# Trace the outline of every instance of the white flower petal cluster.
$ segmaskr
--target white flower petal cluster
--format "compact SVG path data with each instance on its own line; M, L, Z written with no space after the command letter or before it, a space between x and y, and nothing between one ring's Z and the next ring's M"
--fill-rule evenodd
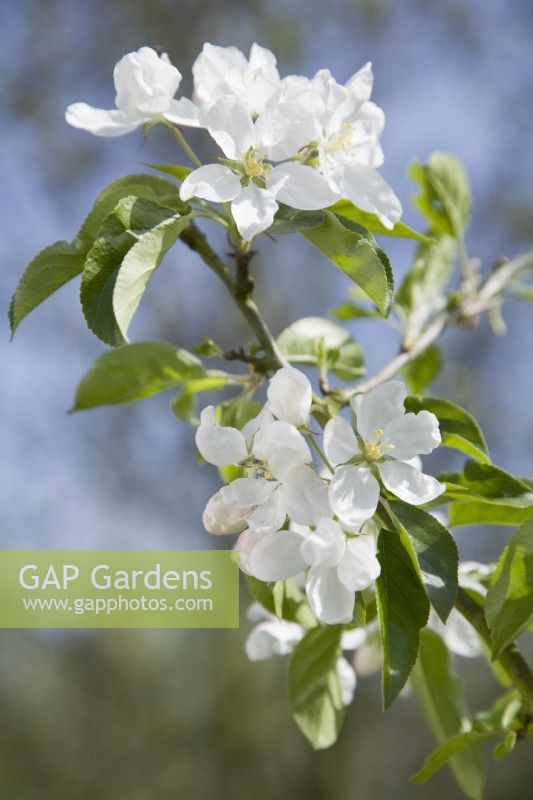
M195 439L200 453L208 462L218 466L239 464L245 474L218 490L208 502L202 519L207 530L214 534L240 533L237 543L242 570L265 582L283 580L302 575L309 604L317 618L328 625L352 621L356 593L372 586L381 571L376 552L376 526L373 520L382 485L406 501L419 505L437 497L444 487L419 469L418 453L429 453L441 442L437 418L427 412L404 413L405 387L398 381L387 382L362 398L358 409L356 430L339 415L328 422L324 430L324 449L331 472L323 472L313 464L310 442L316 444L310 428L312 389L306 375L289 365L277 371L268 383L267 402L259 414L240 430L219 424L213 406L203 409Z
M166 120L177 125L206 128L224 155L216 163L208 164L193 171L183 183L180 194L183 201L194 197L211 202L229 203L239 234L247 241L271 226L280 202L299 210L315 210L329 207L342 197L346 197L363 210L376 214L385 226L391 228L401 217L401 206L393 191L376 170L384 163L379 139L384 125L384 115L381 109L369 100L372 88L372 67L368 63L343 86L338 84L327 70L320 70L313 79L292 75L281 79L272 52L253 44L248 58L235 47L220 47L206 43L193 66L194 90L192 99L174 97L182 76L167 57L146 46L123 57L115 67L116 109L106 110L79 103L68 106L66 120L74 126L102 136L119 136L147 123Z

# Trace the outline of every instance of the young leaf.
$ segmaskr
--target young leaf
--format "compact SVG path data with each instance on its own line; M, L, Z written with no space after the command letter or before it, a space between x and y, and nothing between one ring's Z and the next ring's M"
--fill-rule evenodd
M390 500L388 506L403 526L411 539L419 563L427 593L440 618L445 622L455 603L458 586L458 551L455 541L447 529L430 514L422 509L397 500Z
M485 603L485 614L491 633L493 659L497 658L503 649L518 637L533 619L533 518L522 526L513 536L505 548L497 564Z
M86 255L92 245L105 218L110 214L121 199L127 196L145 197L154 200L171 195L175 199L179 199L174 184L155 176L141 174L122 177L108 185L97 198L91 211L83 223L73 243L57 242L41 251L32 261L25 271L13 296L9 313L12 335L23 318L67 282L82 272Z
M453 757L460 753L462 753L470 748L491 738L497 737L503 740L507 735L507 731L496 731L471 731L455 735L448 739L434 751L426 760L421 770L412 777L413 782L419 784L424 784L437 772ZM476 797L481 798L481 794Z
M343 721L344 711L340 682L337 670L337 661L340 655L341 626L320 626L310 629L296 647L290 659L288 672L289 696L295 721L315 749L323 749L329 747L336 741Z
M414 162L408 170L409 177L420 184L420 194L414 198L414 204L429 222L431 231L437 234L451 234L460 239L468 226L472 200L468 178L464 169L458 158L450 154L435 151L429 158L427 166Z
M417 412L424 409L433 413L438 417L443 446L459 450L481 462L491 464L487 446L479 424L469 413L459 406L446 399L435 397L411 396L406 399L405 407L408 412Z
M439 374L443 366L443 360L441 351L436 345L432 345L406 365L402 371L402 375L406 382L410 391L414 394L424 394Z
M123 332L116 319L113 304L113 295L118 273L127 254L151 229L179 219L171 209L142 198L128 196L119 201L116 207L106 218L100 229L98 237L88 253L83 273L80 295L83 312L89 327L102 341L113 346L119 346L125 343ZM144 285L141 279L142 290Z
M323 224L317 228L303 230L300 232L338 268L359 285L374 303L383 316L387 316L391 306L394 288L394 282L390 264L385 254L363 235L347 228L331 212L325 211Z
M383 649L383 685L384 707L388 708L400 692L407 680L418 655L420 630L426 625L429 613L429 602L421 580L409 554L404 547L399 535L382 528L378 540L378 556L381 566L381 573L376 582L376 592Z
M147 199L157 203L171 199L179 201L178 189L174 183L159 177L147 174L135 174L122 177L112 182L98 195L91 210L82 225L76 237L76 242L86 251L90 248L95 240L99 235L100 228L104 221L122 199L130 196ZM174 210L174 201L171 206ZM188 207L182 203L183 208Z
M422 242L432 241L427 236L414 230L407 225L401 222L396 223L393 228L386 228L375 214L365 212L358 208L349 200L343 199L331 206L328 210L337 216L355 223L373 233L386 236L416 240Z
M533 517L533 493L529 485L524 481L491 464L482 464L471 461L466 461L463 473L439 476L448 484L446 495L452 499L448 509L450 526L478 524L513 525L520 524Z
M269 230L272 235L287 234L300 231L307 228L315 228L323 224L324 218L324 212L319 210L317 211L302 211L280 204L278 211L275 216L273 224Z
M469 715L464 696L461 678L455 673L449 651L440 636L427 628L421 632L419 656L410 677L410 684L420 704L425 717L435 737L440 744L460 731ZM450 765L458 783L465 794L473 800L481 800L484 786L484 766L480 755L476 748L472 747L451 757Z
M58 241L43 250L30 262L23 275L12 298L9 310L9 317L12 336L22 320L27 315L58 289L82 271L85 258L85 254L66 241Z
M180 216L176 214L165 219L150 231L141 235L125 256L118 272L114 286L112 299L114 316L123 338L127 341L127 333L132 318L140 302L148 281L155 270L160 264L165 254L175 243L181 233L191 220L190 215Z
M147 164L145 165L156 171L170 175L181 182L193 171L192 168L177 164Z
M364 353L359 344L355 342L347 331L342 327L325 318L315 317L305 317L292 324L283 331L277 339L277 343L281 351L291 362L305 364L318 365L320 348L324 348L329 366L335 373L346 380L350 380L364 374Z
M161 342L143 342L128 345L106 353L98 358L91 369L84 377L78 386L72 411L92 408L98 406L137 401L180 384L186 380L203 377L204 373L203 365L195 356L169 343Z

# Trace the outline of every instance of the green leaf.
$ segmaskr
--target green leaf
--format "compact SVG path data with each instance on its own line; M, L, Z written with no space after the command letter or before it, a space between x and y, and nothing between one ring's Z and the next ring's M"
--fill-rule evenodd
M9 310L9 317L12 336L22 320L27 315L58 289L82 271L85 258L85 254L81 252L73 245L65 241L58 241L43 250L30 262L23 275L12 298Z
M456 544L450 532L430 514L422 509L397 500L390 500L388 506L406 530L411 540L419 563L427 593L440 618L445 622L455 603L458 586L458 552Z
M149 200L159 203L173 199L181 203L184 208L188 207L180 201L176 185L160 177L147 174L135 174L122 177L112 182L98 195L92 208L82 225L76 237L77 243L86 251L90 248L95 240L100 234L100 228L109 214L113 212L119 202L124 198L132 196Z
M516 731L510 731L500 743L496 745L493 751L493 758L497 761L501 760L509 755L513 751L518 739Z
M427 242L432 240L425 235L416 231L403 223L399 222L392 228L386 228L376 215L359 209L350 200L342 199L332 206L327 210L338 216L355 223L373 233L386 236L416 240L422 242Z
M300 232L337 267L361 287L383 315L387 317L391 306L394 288L394 281L389 262L385 254L363 235L349 229L339 221L335 214L325 211L323 225Z
M437 741L441 743L461 731L469 715L463 692L462 679L455 673L449 651L440 636L428 629L421 632L419 656L410 677L410 683L423 711L425 717ZM458 783L465 794L473 800L481 800L484 786L484 765L479 753L475 748L470 748L451 757L450 765Z
M320 358L321 348L325 350L328 367L340 377L347 380L361 376L365 372L364 361L364 353L360 345L354 341L348 332L340 326L325 318L317 317L306 317L297 321L285 329L276 340L281 351L292 362L317 366Z
M418 654L420 630L426 625L429 613L429 603L425 590L410 554L403 545L400 536L383 528L378 537L378 556L381 566L381 573L376 582L377 600L384 659L383 668L383 686L384 708L388 708L405 685Z
M147 166L156 171L170 175L181 182L193 171L192 168L177 164L147 164Z
M497 737L503 739L508 733L504 731L471 731L454 735L436 749L426 760L421 770L412 777L413 782L420 784L424 784L437 772L453 757L460 753L462 753L470 748L491 738Z
M126 340L115 316L113 297L118 274L126 255L150 230L169 223L169 219L175 221L179 219L171 209L142 198L128 196L119 201L116 207L106 218L100 229L98 237L88 253L83 273L80 295L83 312L89 327L102 341L113 346L124 344ZM144 288L141 278L140 285Z
M180 216L176 214L165 219L150 231L141 235L125 256L118 272L114 287L112 300L114 316L123 338L127 341L127 334L130 323L144 293L148 281L161 262L164 256L175 243L181 233L191 220L190 215Z
M491 632L492 650L493 658L497 658L503 649L520 635L533 619L533 519L524 524L513 536L505 548L497 564L485 603L485 615Z
M169 343L161 342L142 342L128 345L106 353L98 358L91 369L83 378L78 387L72 411L139 400L178 385L184 381L205 375L201 362L195 356Z
M196 395L203 392L209 392L218 391L225 388L228 384L227 376L214 374L207 374L206 376L183 382L182 387L182 391L171 400L170 405L171 412L179 419L195 424L199 422L196 416Z
M324 218L324 211L302 211L280 204L279 209L275 216L273 224L268 232L274 235L281 234L288 234L300 231L307 228L315 228L323 224Z
M444 474L438 477L448 483L446 494L451 500L448 510L450 525L492 524L513 525L520 524L533 517L533 493L529 485L524 481L491 464L482 464L471 461L466 461L463 473Z
M409 176L420 185L420 193L413 200L415 206L428 220L431 232L438 234L451 234L460 239L468 226L472 201L470 187L467 175L459 159L453 155L435 151L429 158L427 165L422 165L416 162L411 165L408 171Z
M130 175L118 179L110 184L98 195L92 209L86 218L72 244L63 241L57 242L41 251L32 261L25 271L13 296L9 313L12 335L23 318L67 282L82 272L86 254L92 245L104 220L122 198L129 195L156 200L171 195L179 200L175 185L165 180L152 175Z
M330 314L335 318L341 320L347 320L367 318L375 318L380 316L378 312L370 308L365 307L355 303L349 302L345 302L331 310Z
M440 430L442 439L442 446L459 450L481 462L491 464L487 446L481 428L472 415L459 406L446 399L426 396L411 396L406 399L405 405L406 411L417 412L424 409L435 414L439 421Z
M441 371L443 366L443 360L441 350L435 345L431 345L403 368L402 373L410 391L414 394L421 394L425 393Z
M261 404L255 401L250 399L247 393L243 393L233 398L226 400L217 406L216 411L218 420L221 425L226 426L234 427L240 430L252 419L256 417L261 410Z
M344 717L341 688L336 666L340 653L340 645L342 626L319 626L311 629L297 645L290 659L288 672L289 696L295 721L315 749L323 749L332 745L337 739Z

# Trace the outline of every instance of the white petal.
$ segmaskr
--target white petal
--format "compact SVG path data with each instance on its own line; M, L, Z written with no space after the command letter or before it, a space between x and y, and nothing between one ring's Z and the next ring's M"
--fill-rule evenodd
M284 477L281 489L284 507L289 517L299 525L316 525L320 518L330 516L331 512L328 497L328 487L309 466L297 466Z
M338 565L344 555L346 547L346 537L338 523L331 519L321 519L318 524L315 531L308 534L304 539L301 546L301 553L307 563L312 567L332 567Z
M432 613L430 617L429 626L441 635L450 651L458 655L469 658L474 658L483 655L483 651L480 640L475 630L470 624L456 609L452 609L445 624L438 618L436 614Z
M232 200L240 194L242 188L239 177L227 167L219 164L209 164L196 169L186 177L180 188L180 198L185 201L193 197L198 197L213 202L224 202Z
M168 110L164 113L164 117L170 121L178 125L182 125L190 127L202 127L202 123L200 120L200 108L187 98L183 97L178 100L174 99L170 99Z
M202 518L205 529L210 533L216 535L241 533L247 526L247 516L253 511L253 507L246 507L242 508L234 505L229 505L224 502L222 491L220 489L216 494L211 497L206 506Z
M367 640L367 633L366 628L361 628L361 627L344 631L341 637L341 649L344 651L350 651L355 650L361 646Z
M266 149L270 160L279 161L295 156L299 150L313 139L315 131L313 119L310 112L309 103L282 102L268 108L259 115L255 122L255 128L258 145Z
M231 209L235 222L240 234L246 241L250 241L257 235L267 229L272 225L278 205L273 195L270 191L261 188L250 182L232 202Z
M376 547L374 538L364 535L348 540L344 557L337 569L340 581L351 591L361 591L371 586L379 575L381 570L380 564L376 556Z
M366 165L351 162L344 168L343 179L345 193L354 204L364 211L376 214L385 227L392 228L401 217L402 207L400 202L389 185L374 168Z
M364 66L349 79L345 85L346 88L351 95L356 98L357 102L361 103L369 99L372 93L373 79L372 66L371 62L367 62Z
M404 401L408 394L404 384L399 381L388 381L376 387L361 397L357 410L357 429L362 438L366 441L371 441L375 438L376 430L383 429L394 419L405 414Z
M245 530L238 538L233 548L239 553L239 566L242 571L247 574L251 574L250 569L250 558L253 550L261 540L264 534L259 533L256 531Z
M212 464L219 466L231 464L237 464L246 459L248 454L245 440L243 434L235 428L219 425L216 420L214 406L208 406L201 412L200 425L197 429L195 439L198 449L205 460Z
M324 429L323 436L324 451L330 463L334 466L344 463L348 461L359 452L359 447L356 436L350 423L344 418L339 415L329 420Z
M306 565L300 551L302 538L300 534L290 531L276 531L265 534L253 549L250 555L249 565L250 573L260 580L267 581L285 580L301 572Z
M75 103L68 106L65 113L66 122L74 127L85 130L97 136L121 136L134 130L147 120L142 118L133 119L119 110L106 110L92 107L84 103Z
M339 581L336 568L329 568L309 569L306 591L310 607L317 618L322 622L329 624L346 623L352 621L355 598L355 593L351 592Z
M341 692L343 705L348 706L353 700L357 682L356 674L353 668L346 658L340 657L337 662L337 672L341 687Z
M348 465L340 467L336 470L329 487L329 499L332 509L339 518L341 522L347 525L352 529L357 529L375 513L379 497L379 483L367 467L361 465L357 466Z
M402 500L413 505L420 505L432 501L445 490L445 486L431 476L425 474L410 465L403 462L389 460L377 465L385 487Z
M297 427L305 425L308 421L312 400L312 387L307 377L301 372L293 367L287 366L278 370L270 380L267 392L270 410L279 419L291 423Z
M181 81L181 74L171 63L166 53L160 56L156 51L148 47L142 47L138 51L126 54L114 67L114 80L116 92L116 106L127 114L134 115L145 115L149 117L159 116L167 111L171 100L178 88Z
M266 430L273 420L273 416L266 404L256 417L247 422L242 429L242 432L246 440L248 448L251 449L253 442L255 436L260 436L262 431Z
M255 145L255 131L251 115L243 103L236 98L228 95L221 98L201 115L201 121L223 151L227 158L240 160L247 151Z
M250 529L265 533L280 530L285 521L286 515L286 511L282 494L279 488L273 492L268 499L249 514L247 521Z
M433 413L423 410L417 413L408 413L394 419L385 427L382 439L383 444L392 446L393 449L387 451L387 454L396 459L404 461L414 458L419 454L429 454L441 443L438 418Z
M369 676L381 670L383 659L383 655L379 635L373 635L356 651L354 658L354 662L356 673L360 676Z
M227 78L234 82L236 76L241 76L247 66L247 61L243 53L235 47L222 47L213 45L209 43L205 43L201 52L194 63L192 69L194 79L195 95L198 102L205 104L211 104L224 95L230 93Z
M275 167L266 174L266 185L275 195L277 200L294 208L304 210L314 210L326 208L336 202L339 198L339 193L332 191L324 177L312 167L292 162L288 162Z
M300 432L292 425L284 421L274 420L260 435L254 439L253 452L258 459L266 462L275 478L282 480L295 467L311 462L312 458L309 446Z
M242 508L259 505L267 502L277 487L278 483L262 478L253 478L238 478L234 480L228 485L223 487L220 491L223 501L229 505L234 505Z
M304 635L304 630L300 625L282 620L269 620L259 624L252 629L245 643L245 651L248 658L252 661L257 661L267 659L275 655L288 655Z

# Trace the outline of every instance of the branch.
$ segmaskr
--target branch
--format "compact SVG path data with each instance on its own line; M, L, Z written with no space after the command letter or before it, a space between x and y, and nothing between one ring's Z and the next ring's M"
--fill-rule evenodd
M510 261L500 263L478 291L471 296L465 298L457 305L437 315L415 343L408 349L398 354L373 376L353 387L334 391L345 405L353 395L367 392L384 382L392 378L405 366L422 353L441 336L451 324L458 324L471 328L480 314L488 310L499 296L504 292L520 273L533 265L533 251Z
M257 359L254 365L259 366L263 372L285 366L287 362L280 351L274 338L250 294L253 284L249 277L247 283L248 291L244 291L244 285L241 262L241 274L238 274L238 280L234 281L230 271L223 261L209 244L205 236L192 221L182 233L180 238L186 245L200 256L204 262L223 282L266 353L266 359ZM252 253L247 255L246 270Z
M523 698L528 714L533 714L533 673L514 643L504 649L497 660ZM464 589L459 588L456 603L456 608L470 623L488 646L492 647L490 632L485 620L483 609Z

